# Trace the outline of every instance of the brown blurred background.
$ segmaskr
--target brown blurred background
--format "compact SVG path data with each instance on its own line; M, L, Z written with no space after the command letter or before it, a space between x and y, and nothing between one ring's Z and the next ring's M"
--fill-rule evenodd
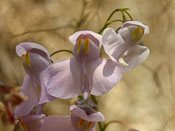
M175 40L174 36L175 32L175 1L171 0L90 0L0 0L0 81L1 81L9 85L21 86L25 73L21 63L20 59L16 54L15 48L18 43L26 41L36 42L45 46L50 53L59 49L72 49L73 47L67 37L74 32L80 30L91 30L98 32L103 25L108 15L116 8L128 8L132 9L129 11L135 20L142 21L150 27L150 34L144 37L144 44L149 47L151 51L151 54L145 62L133 70L125 74L121 81L108 93L98 98L99 104L99 110L105 115L106 122L114 119L123 121L140 130L141 131L175 131L175 83L174 79L175 51ZM73 100L56 100L46 105L44 109L45 114L69 115L69 107ZM111 124L107 129L107 131L127 131L126 128L118 124ZM72 56L66 53L61 53L52 57L54 61ZM13 128L8 130L7 126L0 124L0 130L6 131L11 131ZM119 27L119 23L109 26L116 29ZM114 18L121 18L120 14L116 14ZM3 130L1 127L7 127Z

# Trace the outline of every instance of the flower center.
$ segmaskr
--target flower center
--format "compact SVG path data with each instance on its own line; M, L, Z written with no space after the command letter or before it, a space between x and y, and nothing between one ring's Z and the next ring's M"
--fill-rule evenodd
M78 41L77 53L79 54L81 49L82 44L83 44L84 50L87 55L89 51L89 38L87 38L84 40L81 38L79 38ZM82 43L82 41L83 41L83 42Z
M138 41L142 39L144 32L144 28L139 27L141 26L136 26L136 27L131 36L133 39L138 40Z
M83 119L80 119L78 123L78 128L81 129L84 127L84 129L88 130L91 129L91 128L93 124L93 122L88 122Z
M31 66L30 55L31 54L27 52L24 56L23 54L21 58L21 63L23 64L24 62L27 66Z

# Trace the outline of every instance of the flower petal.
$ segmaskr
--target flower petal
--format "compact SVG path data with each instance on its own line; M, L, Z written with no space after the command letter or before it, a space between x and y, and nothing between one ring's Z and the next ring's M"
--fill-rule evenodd
M92 113L87 112L79 107L75 105L72 105L70 108L71 111L71 115L74 115L89 122L95 122L104 121L104 117L102 113L96 111L90 108L88 109L93 111L92 112Z
M97 58L89 63L89 76L91 76L91 94L98 96L106 93L110 91L108 90L111 90L121 78L123 74L123 70L121 66L118 63L108 59Z
M138 65L142 63L148 56L150 52L148 48L144 46L138 45L136 47L128 49L126 54L123 58L123 59L129 66L124 67L124 70L125 72L130 70L134 68Z
M46 116L43 114L39 115L30 115L22 118L22 122L28 126L26 127L30 130L28 131L40 131L41 126L43 125L44 119Z
M74 44L73 54L75 57L77 59L83 62L84 61L89 61L100 56L100 48L96 45L98 45L98 40L95 38L93 38L94 40L93 42L89 37L91 37L89 36L94 37L90 35L89 34L87 35L82 35L78 36L81 37L78 39L82 39L80 41L76 42L75 46ZM94 42L96 39L97 41L96 43Z
M40 75L41 82L44 82L46 89L47 93L55 97L65 99L76 97L81 94L81 83L82 77L81 68L80 64L75 60L77 59L71 58L73 59L62 60L52 64L42 72L41 77Z
M128 27L126 26L134 25L139 26L145 29L144 32L144 34L149 34L149 27L145 24L139 21L128 21L124 23L121 28Z
M102 36L101 35L96 33L92 31L85 30L83 31L78 31L73 34L70 36L69 37L70 42L75 45L77 41L77 38L82 34L89 34L93 36L97 39L98 39L99 43L99 49L101 47L102 43Z
M113 30L115 29L109 28L108 28L104 30L103 37L102 39L104 44L103 44L105 52L107 53L112 60L116 61L116 60L118 61L120 57L121 57L128 47L127 43L126 45L122 37Z
M45 118L43 125L41 128L41 131L59 131L57 130L64 131L76 131L76 129L74 128L70 119L70 116L56 116L52 115L54 116L49 116Z
M40 72L50 65L51 63L51 61L45 58L38 54L34 53L30 53L30 66L25 64L25 61L24 64L24 68L27 74L32 77L34 76L38 76Z
M26 52L36 53L39 54L44 57L48 57L49 59L49 54L47 50L48 49L46 49L42 46L38 44L31 42L22 42L24 43L20 43L20 44L16 46L16 51L18 55L18 56L22 57L21 56L26 54Z
M42 83L41 81L41 92L39 104L41 104L52 101L53 100L58 99L56 97L52 96L47 93L46 88L43 81Z
M26 76L23 83L22 90L21 92L28 97L27 101L24 102L20 105L16 107L15 111L15 115L18 116L24 116L30 113L33 108L38 104L39 100L38 91L37 86L29 76Z

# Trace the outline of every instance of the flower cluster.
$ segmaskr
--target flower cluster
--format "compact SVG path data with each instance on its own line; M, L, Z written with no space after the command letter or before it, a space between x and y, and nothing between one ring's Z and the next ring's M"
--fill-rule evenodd
M142 44L144 34L148 34L149 30L148 26L138 21L126 21L116 33L114 29L110 28L105 29L102 35L96 33L91 31L78 31L69 37L70 42L74 45L73 52L74 58L67 59L58 61L53 63L47 50L42 46L38 44L29 42L24 42L17 45L16 50L17 53L21 58L22 63L27 74L24 80L21 92L27 96L28 100L18 106L15 111L15 115L19 117L19 121L21 126L31 131L48 131L50 130L55 131L59 130L64 131L95 131L95 123L104 121L104 117L102 113L98 112L94 103L89 100L89 96L100 96L110 91L122 77L125 72L134 68L146 59L149 54L149 49ZM77 102L77 104L70 106L71 116L47 116L42 113L42 108L46 102L49 102L55 99L65 99L79 97L77 96L83 95L82 100ZM102 58L100 55L100 49L103 45L105 51L109 58Z

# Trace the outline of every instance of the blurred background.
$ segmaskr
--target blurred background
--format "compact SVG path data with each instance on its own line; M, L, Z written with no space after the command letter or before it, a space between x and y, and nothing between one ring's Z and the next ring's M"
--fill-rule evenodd
M116 8L130 8L130 13L135 20L142 21L150 27L150 34L144 37L144 44L150 48L151 53L147 60L136 68L129 72L125 73L122 79L109 93L97 98L99 103L99 110L104 114L106 122L113 120L121 120L141 131L175 131L175 75L174 71L175 59L175 21L175 1L171 0L89 0L0 0L0 81L9 85L19 87L22 85L25 74L20 58L16 54L16 45L25 41L35 42L41 44L47 48L50 53L51 53L59 49L72 49L73 47L67 37L78 30L90 30L98 32L111 12ZM56 100L46 105L44 109L44 112L49 115L53 114L62 115L70 115L69 106L74 102L73 98L69 100ZM126 131L128 129L118 124L111 124L107 129L107 131ZM73 57L67 53L60 53L52 57L53 61L70 57ZM0 124L0 130L9 131L13 131L13 126L9 126ZM109 26L117 29L120 25L120 23L115 23ZM113 16L115 18L122 18L119 13Z

